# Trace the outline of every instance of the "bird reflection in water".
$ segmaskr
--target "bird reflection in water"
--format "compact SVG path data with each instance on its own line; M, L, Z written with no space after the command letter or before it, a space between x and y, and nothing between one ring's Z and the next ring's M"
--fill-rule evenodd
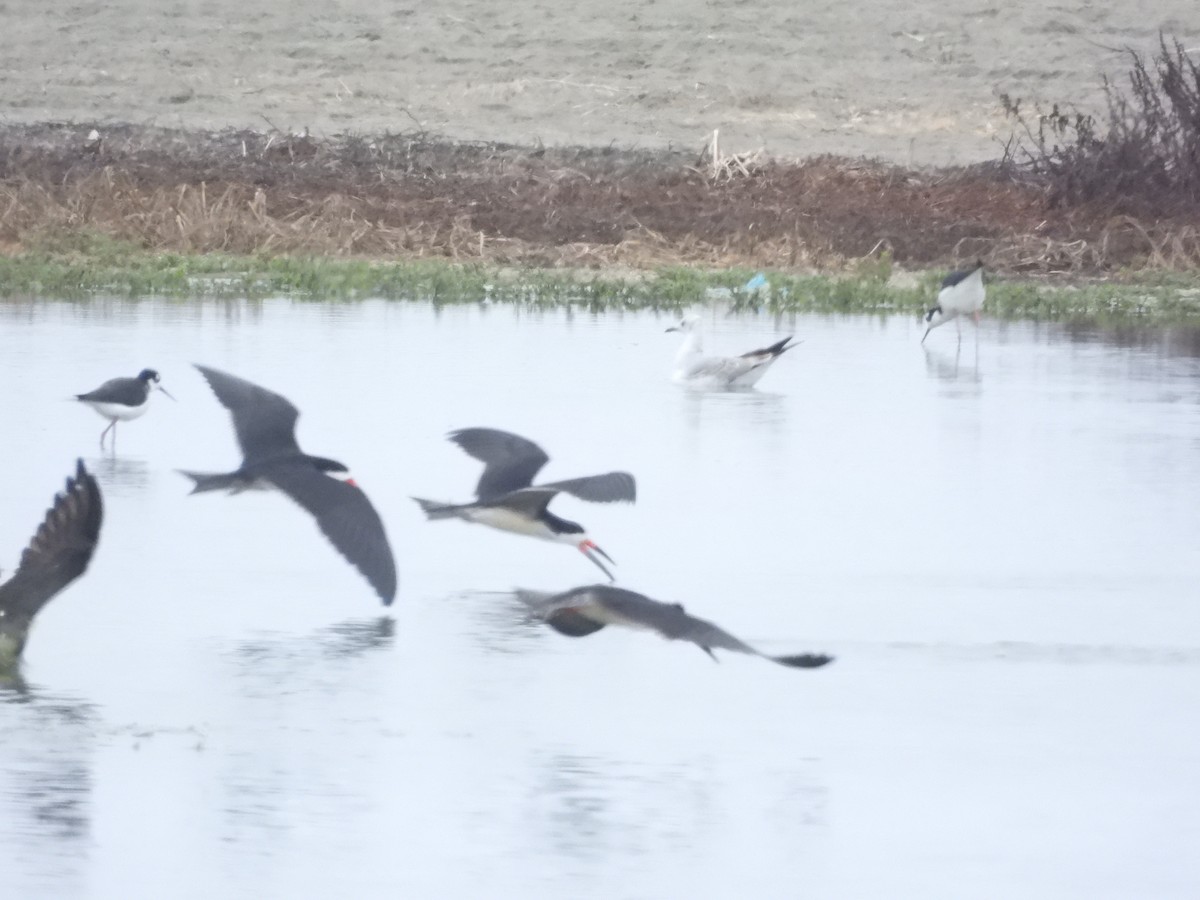
M712 421L733 422L756 428L778 428L785 424L788 412L788 405L784 394L754 390L691 390L682 393L688 427L697 432L712 427Z
M255 669L272 662L289 668L294 664L298 667L306 665L316 658L348 660L391 646L395 635L395 620L389 615L363 619L351 619L322 628L308 636L300 637L290 635L274 634L240 644L234 652L235 658Z
M57 696L49 696L14 673L0 681L0 726L3 730L3 753L0 757L0 789L8 800L9 814L0 826L0 840L15 850L13 858L21 861L15 871L5 872L4 882L19 895L22 878L31 883L53 883L60 897L77 892L69 886L82 875L80 867L91 842L92 769L96 735L94 707L88 702Z
M151 480L151 471L147 460L123 456L107 455L88 459L87 464L102 486L106 494L117 496L133 496L146 492L149 488Z
M964 385L981 385L982 379L979 370L978 346L968 355L968 359L964 361L962 348L960 343L953 354L931 348L927 345L923 345L927 374L934 378L942 381Z

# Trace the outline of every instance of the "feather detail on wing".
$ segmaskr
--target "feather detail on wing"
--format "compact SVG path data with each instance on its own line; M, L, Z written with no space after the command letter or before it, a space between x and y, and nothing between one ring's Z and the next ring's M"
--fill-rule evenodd
M32 618L48 601L85 571L89 564L97 544L103 517L103 505L100 490L94 478L79 459L75 476L67 480L65 492L58 494L23 554L14 576L0 587L0 610L28 620Z
M377 593L385 605L390 605L396 593L397 577L393 555L380 517L363 491L355 485L331 477L302 462L272 466L264 476L315 517L323 534L346 559L360 571Z
M227 373L197 364L197 368L209 384L220 403L230 411L239 445L247 462L263 458L300 452L295 437L295 427L299 414L295 406L284 397L250 382Z

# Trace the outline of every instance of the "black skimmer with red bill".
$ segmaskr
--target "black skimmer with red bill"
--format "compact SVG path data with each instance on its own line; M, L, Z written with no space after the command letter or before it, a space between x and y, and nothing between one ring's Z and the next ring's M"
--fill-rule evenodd
M55 596L87 569L97 544L103 517L103 505L100 490L94 478L79 459L74 477L67 479L65 490L57 495L23 554L12 578L0 586L0 671L13 667L23 651L34 616Z
M689 615L682 605L659 602L639 593L606 585L590 585L555 594L519 589L515 595L530 608L533 614L560 633L572 637L582 637L592 634L608 625L617 625L656 632L665 639L687 641L697 645L715 660L714 648L759 656L781 665L796 668L818 668L833 661L833 656L817 653L777 656L765 654L708 621Z
M614 562L587 534L583 526L552 514L546 507L557 494L565 493L589 502L634 502L636 498L636 481L630 473L614 472L536 485L531 482L550 457L532 441L514 434L491 428L468 428L451 432L448 438L470 455L486 465L476 488L477 501L461 504L447 504L414 497L430 520L457 518L514 533L575 546L613 581L613 576L600 559Z
M397 576L393 556L380 518L365 494L350 477L336 478L329 473L348 473L347 467L338 461L302 453L295 439L295 427L299 412L286 398L241 378L208 367L196 365L223 406L229 409L243 458L242 465L234 472L214 474L180 471L194 482L193 493L225 489L233 493L253 489L279 489L313 516L324 535L343 556L360 571L386 605L392 604L397 588Z
M142 416L148 409L150 395L155 389L174 399L160 384L161 378L157 371L146 368L135 377L121 377L108 380L95 390L75 395L75 399L85 404L110 422L101 434L99 446L104 447L105 438L109 431L113 431L113 446L115 447L116 433L115 428L118 421L128 421Z
M921 340L922 344L932 330L952 320L956 322L958 338L961 342L961 316L970 315L978 327L980 314L986 295L983 279L984 263L981 259L970 268L951 272L945 278L939 291L937 304L927 311L924 317L926 329Z
M703 350L700 317L689 313L678 324L665 330L669 332L684 332L685 339L676 356L673 380L694 387L725 389L748 388L754 386L783 353L799 345L790 343L792 335L769 346L733 357L705 356Z

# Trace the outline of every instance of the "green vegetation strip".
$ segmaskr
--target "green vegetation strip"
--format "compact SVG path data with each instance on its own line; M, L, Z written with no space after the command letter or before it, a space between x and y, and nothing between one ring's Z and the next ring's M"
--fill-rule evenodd
M0 258L0 296L85 299L91 296L215 298L384 299L432 301L443 304L492 302L544 307L574 306L590 309L675 309L716 300L737 309L789 312L913 313L932 305L942 273L894 274L888 261L868 261L847 275L797 275L767 272L762 287L749 291L746 284L757 274L752 270L707 271L681 267L650 271L506 268L490 264L441 261L376 262L344 259L154 253L99 238ZM1200 276L1159 276L1153 278L1063 286L995 278L988 285L987 314L995 317L1018 318L1098 317L1160 322L1200 319Z

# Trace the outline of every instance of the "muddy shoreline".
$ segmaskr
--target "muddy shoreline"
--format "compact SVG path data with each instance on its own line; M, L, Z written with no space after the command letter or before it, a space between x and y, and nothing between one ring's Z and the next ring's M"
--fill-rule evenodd
M1040 189L1014 181L994 165L913 170L873 161L825 157L790 163L757 155L718 156L619 148L546 148L454 141L424 133L330 138L250 130L201 131L106 125L98 141L88 139L92 129L76 124L0 125L0 246L10 255L73 232L100 234L150 250L191 253L290 254L389 259L445 258L517 265L587 267L740 266L790 271L837 270L864 260L883 260L908 268L939 267L983 257L995 271L1092 276L1132 270L1184 267L1196 254L1197 229L1186 223L1139 220L1100 208L1054 209Z

